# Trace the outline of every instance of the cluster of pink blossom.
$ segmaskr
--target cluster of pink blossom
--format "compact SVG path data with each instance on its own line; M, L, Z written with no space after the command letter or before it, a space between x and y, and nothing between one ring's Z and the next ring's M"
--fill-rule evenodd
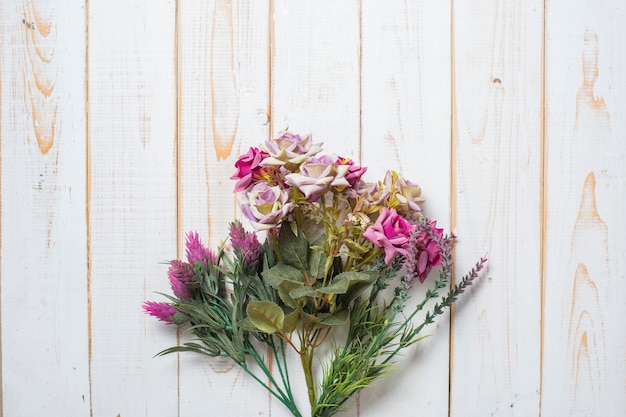
M241 260L244 269L248 272L256 270L260 261L261 253L261 246L258 240L256 233L251 233L245 230L242 224L238 221L235 221L230 224L230 230L229 235L231 246L237 258Z
M375 246L384 250L386 264L397 255L401 255L409 261L409 247L416 222L422 218L421 205L424 200L421 196L421 188L394 171L388 171L382 181L372 183L362 180L367 168L357 165L347 157L322 155L322 144L313 142L311 135L303 136L286 132L276 139L265 141L259 148L253 147L236 161L236 173L230 178L237 181L234 191L238 193L238 202L244 216L256 231L275 229L283 220L296 217L293 213L300 209L305 212L311 211L304 208L313 204L322 209L333 201L333 210L328 210L335 217L324 220L333 224L357 219L363 227L354 239L371 242ZM434 251L436 247L426 245L416 237L412 239L420 245L418 252L420 277L440 262ZM410 251L414 257L416 251Z

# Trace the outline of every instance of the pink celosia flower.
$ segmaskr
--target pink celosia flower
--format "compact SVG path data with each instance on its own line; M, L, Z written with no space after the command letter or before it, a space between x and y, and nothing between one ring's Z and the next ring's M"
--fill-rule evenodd
M354 161L348 158L338 157L336 161L337 165L348 165L348 171L345 176L346 179L352 188L361 178L365 173L367 171L367 167L362 167L354 164Z
M298 188L304 194L307 199L312 196L319 196L325 193L332 187L346 187L350 185L345 176L348 171L349 165L337 165L333 159L328 156L322 156L309 159L300 165L300 172L288 174L285 179L287 184Z
M420 283L423 283L431 271L433 267L441 265L442 261L440 243L443 237L443 229L436 227L436 221L427 220L424 224L420 223L410 237L409 244L409 253L406 264L407 272L410 276L418 277Z
M262 168L260 164L263 160L269 156L269 154L256 148L251 147L247 153L240 156L238 160L235 164L237 171L230 179L238 180L233 191L238 192L247 188L257 179L262 175Z
M170 262L170 267L168 270L168 276L172 290L177 297L182 300L192 298L193 293L190 287L191 284L194 280L194 273L192 265L189 264L180 260L174 260Z
M174 316L178 311L171 305L167 303L162 302L146 301L142 306L145 312L156 318L169 324L174 323Z
M250 222L255 230L267 230L276 226L293 208L294 204L288 201L288 196L286 192L276 185L272 187L264 183L257 183L249 190L239 194L239 204L243 214Z
M385 263L389 263L398 253L407 256L408 253L406 247L408 245L410 234L414 227L393 209L390 210L383 206L374 225L369 226L363 234L363 236L374 243L378 247L384 248L385 252Z
M186 254L188 262L192 265L198 262L202 263L203 265L207 266L209 262L215 263L216 259L216 255L209 249L203 246L201 241L197 232L189 232L186 237Z
M246 270L250 271L254 271L258 264L261 250L261 246L255 233L246 232L240 221L234 221L230 226L230 231L229 235L232 247L235 253L241 259Z
M262 161L262 165L292 165L296 166L318 153L322 150L321 143L312 144L312 135L308 135L303 138L299 135L285 132L278 138L266 142L262 147L270 156Z

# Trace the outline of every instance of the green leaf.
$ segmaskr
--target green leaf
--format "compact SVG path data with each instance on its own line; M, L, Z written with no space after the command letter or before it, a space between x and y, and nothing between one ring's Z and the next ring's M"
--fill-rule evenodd
M303 284L286 280L284 280L279 286L278 290L279 296L286 306L293 308L297 308L298 304L290 294L291 291L295 289L303 286Z
M272 334L283 327L284 313L282 309L275 303L267 301L251 301L248 305L246 311L249 318L257 329L268 334Z
M238 321L237 324L238 327L244 330L251 331L256 331L258 330L250 318L245 318L245 319Z
M372 248L365 245L360 244L357 242L351 239L345 239L344 243L351 253L358 254L359 256L370 251Z
M319 288L319 292L327 294L344 294L348 290L350 279L348 274L352 274L354 272L348 272L342 273L334 277L332 282L328 286Z
M199 353L204 354L210 356L216 356L220 355L220 350L219 348L209 344L203 345L196 343L191 342L187 342L182 346L177 346L166 349L158 353L157 356L162 356L171 353L190 351Z
M350 278L350 281L348 290L342 298L343 303L346 305L359 296L376 281L378 274L376 271L368 271L366 272L353 272L354 275Z
M321 324L332 326L336 326L345 324L348 320L349 316L349 313L347 309L343 309L325 318L321 322Z
M322 234L315 240L309 250L309 270L312 276L318 279L323 279L325 275L325 272L327 256L323 250L325 243L325 235Z
M302 270L297 269L292 266L287 265L283 263L278 263L273 267L267 270L262 272L263 278L275 289L279 289L280 284L284 281L289 281L304 284L304 276Z
M325 260L324 270L324 274L326 274L330 271L332 266L333 266L334 260L335 258L331 256L327 256Z
M263 270L266 270L272 267L276 264L275 254L271 244L269 243L269 239L268 239L264 242L263 247Z
M290 223L284 222L281 227L278 238L278 248L282 262L300 270L307 270L308 268L309 243L302 231L297 228L294 234Z
M315 289L311 287L307 286L301 286L290 291L289 295L294 299L296 299L304 297L315 297L317 294Z
M327 313L322 313L312 314L302 311L303 321L305 321L309 323L310 324L314 324L319 323L325 318L329 316L329 314Z
M283 327L283 331L286 333L290 333L296 330L298 324L299 318L300 309L296 309L284 316Z

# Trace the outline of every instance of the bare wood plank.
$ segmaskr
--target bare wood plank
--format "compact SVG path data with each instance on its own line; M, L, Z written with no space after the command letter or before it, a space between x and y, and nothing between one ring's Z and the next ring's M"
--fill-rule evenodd
M451 368L451 416L506 415L525 416L537 413L539 408L540 318L541 271L540 260L541 236L540 222L541 170L543 7L542 1L486 1L479 4L471 1L454 1L453 20L454 185L454 223L460 236L456 248L458 274L470 267L485 250L489 252L489 268L482 281L460 300L454 315Z
M169 288L164 261L174 258L176 251L176 144L175 1L121 1L93 2L89 4L89 160L90 190L89 211L91 263L90 283L91 311L91 368L92 416L171 416L179 414L177 356L153 357L161 350L177 343L174 331L141 312L141 304L148 299L160 299L154 291L167 292Z
M626 69L625 33L623 27L626 15L619 1L600 3L581 0L575 9L568 3L559 1L547 3L546 93L548 154L546 195L547 216L545 268L546 272L542 385L542 414L583 415L626 415L625 382L626 329L623 323L626 307L623 300L626 245L621 237L626 230L623 209L625 203L626 175L624 168L626 153L622 132L626 131L626 84L621 77Z
M420 185L427 200L425 214L438 220L438 224L449 230L450 196L450 125L451 121L450 34L451 2L419 2L379 1L375 2L363 2L362 19L362 162L368 169L369 178L375 180L382 179L386 170L392 169L402 173L408 179ZM412 415L418 410L425 415L446 415L448 408L448 381L449 326L446 317L441 317L435 325L424 332L433 335L407 351L399 361L398 370L375 385L375 390L361 396L360 416L379 416L391 408L398 415ZM414 302L421 301L429 282L423 286L416 286L413 297Z
M2 254L2 382L3 415L89 415L87 296L86 286L87 266L85 190L85 35L84 1L40 1L18 2L2 1L0 5L1 73L1 124Z
M239 215L233 192L234 181L230 180L238 156L268 137L268 111L269 3L265 1L244 0L231 2L222 0L207 1L197 0L179 4L180 20L179 24L180 124L180 220L179 235L192 231L198 231L205 245L214 248L228 237L228 224ZM180 356L180 391L181 415L195 415L198 409L209 407L224 416L237 416L257 414L271 415L273 404L267 392L230 360L223 358L209 358L191 354ZM184 255L183 240L178 253Z

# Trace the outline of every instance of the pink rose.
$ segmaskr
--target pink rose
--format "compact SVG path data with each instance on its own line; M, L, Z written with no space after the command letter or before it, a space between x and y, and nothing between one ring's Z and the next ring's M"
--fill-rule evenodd
M345 176L348 171L348 165L342 165L338 166L329 156L323 156L316 158L312 158L305 162L300 167L300 172L288 174L285 179L287 184L296 187L304 194L307 199L312 196L319 196L327 192L332 187L345 187L350 185L346 179Z
M243 214L250 222L252 226L255 230L267 230L276 226L293 208L294 204L288 201L288 194L278 186L270 186L265 183L257 183L249 190L239 194L239 204Z
M238 160L235 164L237 171L230 179L237 180L235 187L234 192L242 191L250 186L254 179L259 178L262 174L262 166L260 165L263 160L269 156L269 154L256 148L251 147L247 153L240 156Z
M409 245L409 254L406 265L408 273L413 276L417 276L420 282L423 283L431 271L433 267L441 265L442 259L439 242L443 240L443 229L436 227L436 222L427 220L425 224L419 224L416 233L412 234Z
M385 252L385 263L389 263L397 253L408 256L406 248L408 244L411 231L415 228L409 223L393 209L390 210L383 206L374 225L369 226L363 234L364 237L373 242L376 246L384 248Z
M339 157L336 162L337 165L344 165L348 166L348 171L345 177L351 187L353 187L360 179L367 170L367 168L356 165L353 163L355 162L348 158Z
M308 135L303 138L299 135L285 132L280 137L270 141L266 141L262 147L270 156L263 161L263 165L288 165L290 170L299 165L309 158L317 154L322 150L321 143L312 144L312 135Z

